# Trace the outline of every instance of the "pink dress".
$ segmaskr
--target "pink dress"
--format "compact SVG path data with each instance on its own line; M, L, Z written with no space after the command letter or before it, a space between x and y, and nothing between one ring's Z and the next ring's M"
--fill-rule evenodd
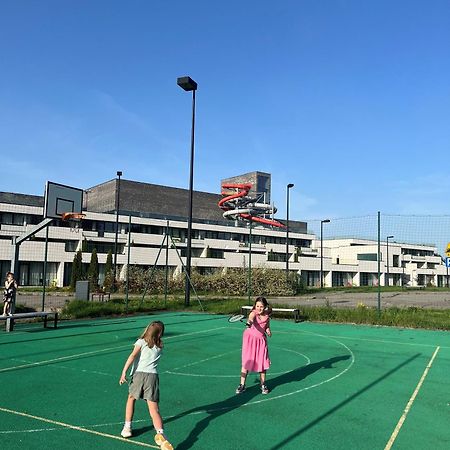
M246 329L243 334L242 357L242 367L250 372L262 372L266 370L270 367L270 362L266 337L265 332L269 324L269 316L264 316L260 317L256 315L251 327Z

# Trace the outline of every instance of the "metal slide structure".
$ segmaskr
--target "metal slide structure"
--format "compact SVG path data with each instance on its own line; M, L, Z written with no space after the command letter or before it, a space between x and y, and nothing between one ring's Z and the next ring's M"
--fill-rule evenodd
M284 224L272 218L267 218L266 216L276 214L276 208L268 203L261 202L262 195L255 198L248 196L249 192L252 187L251 183L243 184L223 184L221 195L224 197L218 202L218 206L223 210L223 217L232 220L242 220L259 223L269 226L281 228L285 228Z

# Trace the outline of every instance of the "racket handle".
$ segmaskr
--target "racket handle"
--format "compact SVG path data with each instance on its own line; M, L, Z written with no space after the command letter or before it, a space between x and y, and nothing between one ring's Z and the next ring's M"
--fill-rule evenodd
M252 324L248 322L246 322L245 326L246 324L246 327L250 328Z

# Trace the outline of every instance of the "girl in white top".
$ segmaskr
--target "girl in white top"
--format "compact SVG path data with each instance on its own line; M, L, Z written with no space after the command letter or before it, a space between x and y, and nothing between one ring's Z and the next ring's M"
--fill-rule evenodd
M164 333L164 324L160 321L154 321L148 325L138 340L135 342L133 350L126 361L118 384L122 384L127 382L126 375L127 370L133 365L131 373L131 379L129 385L129 393L126 405L125 414L125 423L121 433L122 437L127 438L132 437L132 432L131 423L133 418L135 402L138 398L146 400L154 427L157 433L155 436L155 442L164 450L173 450L173 447L164 435L163 424L158 405L159 401L159 378L157 368L158 363L161 356L163 346L162 337Z

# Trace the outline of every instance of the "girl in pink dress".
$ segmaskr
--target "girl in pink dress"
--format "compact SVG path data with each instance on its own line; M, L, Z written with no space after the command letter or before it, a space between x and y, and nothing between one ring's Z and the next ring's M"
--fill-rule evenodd
M235 394L240 394L245 391L245 383L248 372L259 372L260 376L261 390L262 394L268 394L269 390L265 383L266 375L266 371L270 366L266 334L271 337L270 322L270 315L271 309L267 301L264 297L258 297L255 301L247 321L247 327L243 333L242 356L242 364L240 382Z

